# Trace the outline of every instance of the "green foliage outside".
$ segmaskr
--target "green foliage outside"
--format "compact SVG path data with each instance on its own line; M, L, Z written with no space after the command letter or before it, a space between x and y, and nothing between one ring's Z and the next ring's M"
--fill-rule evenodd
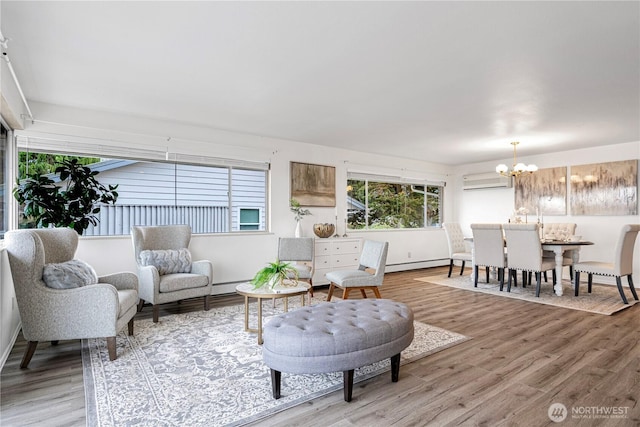
M14 197L20 204L23 215L20 219L20 228L57 227L69 227L81 234L91 225L97 225L100 208L99 204L115 204L118 196L117 185L103 186L97 179L98 171L92 171L89 167L85 166L79 158L66 156L53 166L53 172L59 176L59 182L54 181L50 176L51 166L47 165L44 157L29 165L27 176L18 178L13 193ZM24 172L28 170L25 164ZM45 171L42 175L39 171Z
M88 157L70 156L57 154L30 152L19 152L18 167L18 179L23 179L28 176L39 175L44 175L54 173L57 166L59 166L63 161L75 159L80 165L88 165L102 161L101 159L93 157Z
M364 210L350 209L348 217L349 229L392 229L421 228L440 224L440 199L441 187L431 186L361 181L362 180L349 180L348 185L350 189L349 194L353 199L368 207L368 216ZM426 213L425 210L425 196L426 198Z

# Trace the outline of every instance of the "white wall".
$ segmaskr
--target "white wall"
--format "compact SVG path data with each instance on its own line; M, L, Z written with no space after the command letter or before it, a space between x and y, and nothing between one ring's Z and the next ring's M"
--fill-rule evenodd
M514 188L472 190L462 191L462 176L471 173L481 173L493 171L497 163L509 163L508 159L499 161L472 164L456 167L454 184L454 201L455 211L453 216L458 219L466 235L471 235L470 224L478 222L507 222L514 209ZM626 216L583 216L570 214L569 200L566 207L570 215L558 216L544 216L544 222L569 222L577 224L576 234L582 235L585 240L593 241L596 245L584 247L581 251L581 260L612 260L612 252L615 247L622 225L631 223L640 224L640 215ZM526 164L533 163L542 168L568 166L635 159L640 159L640 142L629 143L581 149L544 155L518 158ZM635 250L634 277L640 277L640 237L636 242ZM605 282L605 278L598 278L599 281ZM536 216L529 216L534 222ZM568 188L567 199L570 194Z

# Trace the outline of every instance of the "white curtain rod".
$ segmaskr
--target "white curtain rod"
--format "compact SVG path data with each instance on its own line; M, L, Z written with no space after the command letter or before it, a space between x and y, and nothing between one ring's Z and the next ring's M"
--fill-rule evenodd
M24 105L28 113L30 120L33 120L33 115L20 84L13 68L7 52L8 39L4 38L0 30L0 46L2 46L2 54L4 58L14 82Z

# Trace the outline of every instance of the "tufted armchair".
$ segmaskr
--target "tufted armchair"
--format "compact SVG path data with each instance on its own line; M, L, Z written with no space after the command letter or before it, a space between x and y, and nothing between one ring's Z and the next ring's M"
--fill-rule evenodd
M213 275L213 267L211 262L207 260L191 262L190 254L188 250L191 237L191 229L189 225L167 225L165 226L132 226L131 231L135 256L138 267L138 276L140 284L139 294L140 298L139 311L145 301L153 305L153 322L157 324L159 317L159 305L164 303L199 297L204 297L204 310L209 310L209 298L212 289ZM145 263L145 255L154 254L178 254L176 259L169 259L165 265L167 272L156 262Z
M135 273L126 272L97 277L97 283L85 286L66 289L54 289L46 286L42 276L46 265L64 263L72 260L77 249L78 235L72 228L55 228L51 229L34 229L10 231L5 234L5 240L22 326L23 336L28 342L20 367L27 368L39 341L50 341L55 345L60 340L106 337L110 361L116 359L116 335L128 324L128 334L133 336L133 323L138 297L138 282Z

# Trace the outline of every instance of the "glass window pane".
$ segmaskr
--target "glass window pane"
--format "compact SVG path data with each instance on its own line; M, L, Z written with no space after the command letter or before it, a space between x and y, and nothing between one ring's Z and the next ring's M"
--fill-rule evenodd
M190 224L193 233L219 233L245 229L266 230L265 212L266 208L266 171L238 169L225 167L120 159L104 159L44 153L19 152L19 176L47 174L56 181L60 180L54 173L57 163L65 159L75 158L99 173L96 177L102 185L117 185L118 198L115 204L97 204L100 209L96 214L98 222L85 230L84 235L116 235L129 234L132 225L144 225ZM252 218L245 228L241 228L238 216L240 206L252 209L257 218ZM21 228L37 226L32 219L27 219L20 213ZM233 211L230 202L233 193Z
M442 186L428 186L416 184L361 180L362 179L348 179L347 184L347 216L349 229L398 229L431 227L440 225L441 197Z

